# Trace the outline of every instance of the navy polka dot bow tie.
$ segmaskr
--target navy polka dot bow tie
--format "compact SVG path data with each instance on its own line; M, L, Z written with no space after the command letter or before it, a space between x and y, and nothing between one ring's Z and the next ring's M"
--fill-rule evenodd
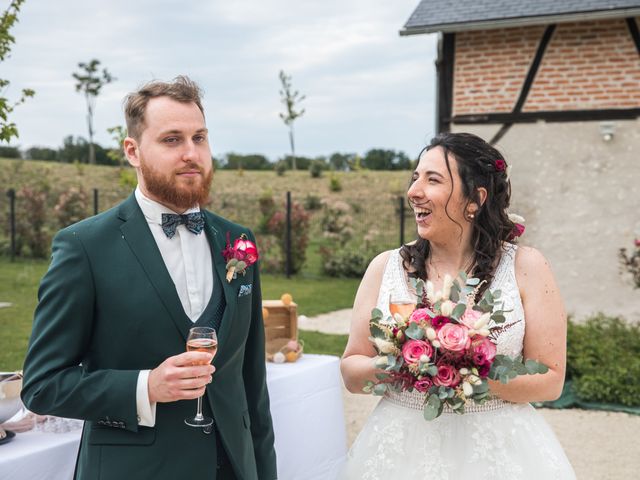
M170 239L174 236L178 225L184 224L188 230L195 234L200 234L204 227L204 217L202 212L194 212L186 214L170 214L162 213L162 228L167 237Z

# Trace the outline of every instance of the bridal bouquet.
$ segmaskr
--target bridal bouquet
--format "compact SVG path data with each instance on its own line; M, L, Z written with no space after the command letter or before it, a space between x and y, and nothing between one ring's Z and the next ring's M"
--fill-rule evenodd
M409 310L390 304L391 317L385 318L379 309L373 309L370 322L371 338L378 353L375 359L376 366L384 372L377 374L378 383L368 382L364 388L365 392L383 396L388 389L397 392L414 390L425 393L424 416L426 420L433 420L441 414L446 404L455 412L462 414L470 400L480 405L489 398L488 378L506 383L520 375L546 373L549 369L544 365L533 360L523 361L521 356L514 359L497 353L496 345L499 334L511 325L501 325L506 321L500 300L501 292L486 290L479 301L475 301L482 283L476 278L468 278L463 271L455 281L446 275L442 291L434 292L432 282L414 281L418 300L417 307L411 304ZM427 301L422 305L423 293Z

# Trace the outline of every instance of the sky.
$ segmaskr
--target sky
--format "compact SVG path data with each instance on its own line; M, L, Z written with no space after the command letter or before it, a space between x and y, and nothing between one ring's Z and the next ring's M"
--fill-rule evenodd
M167 80L184 73L199 83L204 91L204 105L214 157L229 152L246 154L261 153L274 160L287 154L289 147L287 129L277 114L284 109L280 102L278 73L281 69L292 76L293 87L304 95L305 114L295 122L296 154L307 156L329 155L334 152L364 153L371 148L397 149L414 157L434 133L436 35L399 36L399 32L420 0L211 0L205 1L183 0L62 0L50 1L26 0L12 33L16 39L10 58L1 64L0 77L12 81L5 94L14 100L22 88L34 88L36 96L17 108L10 118L19 126L20 138L11 143L25 149L34 146L60 147L65 135L87 136L85 99L76 89L72 73L78 70L78 63L98 59L117 80L104 87L97 101L94 121L95 141L108 148L116 145L106 128L124 124L122 101L125 95L151 79ZM10 1L0 0L2 11Z

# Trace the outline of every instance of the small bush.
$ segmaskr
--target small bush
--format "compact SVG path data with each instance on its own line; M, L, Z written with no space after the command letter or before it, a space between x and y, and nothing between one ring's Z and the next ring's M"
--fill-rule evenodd
M329 187L330 191L334 192L338 192L342 191L342 185L339 178L337 176L332 174L329 179Z
M129 168L120 168L118 172L119 182L120 186L132 190L136 188L137 184L137 177L135 171Z
M321 222L321 227L325 238L336 241L341 245L343 245L352 238L354 231L352 226L353 222L352 216L350 215L351 211L350 205L342 201L326 202Z
M634 284L635 288L640 288L640 239L635 239L635 250L627 254L627 248L621 248L619 252L619 257L621 268L629 274Z
M283 176L285 173L287 169L287 162L283 160L279 160L281 161L276 162L274 166L275 173L279 176Z
M368 266L369 260L364 254L358 251L346 249L333 251L326 247L321 247L320 252L323 260L322 265L322 269L325 274L332 277L353 277L358 278L363 276Z
M321 197L311 194L307 194L307 195L304 201L304 205L305 209L312 211L321 209L323 204Z
M89 197L82 187L72 187L65 192L61 193L55 206L54 211L59 223L62 228L77 222L89 216Z
M580 324L569 321L567 347L567 378L572 380L573 388L577 396L584 401L620 404L628 406L640 406L640 340L640 326L627 324L622 319L599 314Z
M6 158L19 159L21 158L21 153L18 147L10 146L0 146L0 157Z
M291 247L292 273L298 273L302 268L306 260L306 251L309 241L310 215L300 203L293 202L291 208ZM282 254L282 267L281 271L285 271L286 251L285 237L286 235L286 214L284 209L275 212L272 216L267 225L268 231L278 239Z
M309 171L312 178L320 178L325 168L325 163L320 160L312 160L309 166Z
M26 257L45 258L49 255L51 236L51 231L47 224L47 201L48 193L46 189L42 188L33 188L26 186L17 192L16 198L17 202L16 223L16 249L18 254Z

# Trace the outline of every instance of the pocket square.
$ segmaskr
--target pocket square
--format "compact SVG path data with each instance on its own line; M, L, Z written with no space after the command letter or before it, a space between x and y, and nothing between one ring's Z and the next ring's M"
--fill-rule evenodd
M241 285L239 292L238 297L247 296L245 295L250 295L252 291L252 284L247 284L245 285Z

